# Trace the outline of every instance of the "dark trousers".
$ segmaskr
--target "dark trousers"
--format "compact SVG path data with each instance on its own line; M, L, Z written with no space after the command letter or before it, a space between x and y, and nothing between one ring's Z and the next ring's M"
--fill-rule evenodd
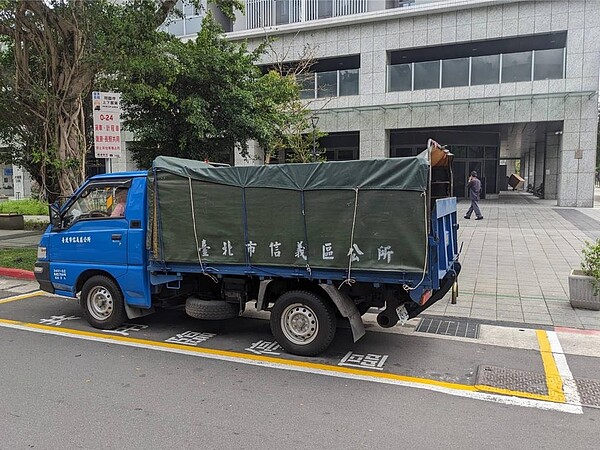
M464 216L470 218L473 212L475 212L476 217L482 217L482 215L480 209L478 205L477 200L471 200L471 205L467 212Z

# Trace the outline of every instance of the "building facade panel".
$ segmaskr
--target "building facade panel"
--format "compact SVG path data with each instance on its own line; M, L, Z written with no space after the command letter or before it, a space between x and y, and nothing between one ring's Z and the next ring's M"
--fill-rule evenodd
M390 132L420 135L416 130L429 129L433 135L442 128L455 128L457 137L471 127L492 127L507 144L499 147L501 152L511 152L510 161L520 158L531 162L523 172L529 184L545 184L547 198L557 198L557 203L573 206L591 206L593 202L593 183L586 187L570 185L575 180L587 180L595 165L598 76L600 68L600 4L597 0L539 1L481 1L459 2L448 0L416 2L403 8L386 9L384 2L365 13L263 29L260 34L234 26L230 39L262 40L266 32L285 43L289 35L302 44L293 47L294 52L306 44L313 46L316 59L360 53L358 94L346 97L331 97L318 113L320 117L337 116L336 120L323 120L319 125L327 125L326 132L360 130L360 158L386 157L392 154ZM459 53L469 48L488 48L480 56ZM285 53L282 43L275 44L281 54ZM293 60L300 55L294 54L287 59Z

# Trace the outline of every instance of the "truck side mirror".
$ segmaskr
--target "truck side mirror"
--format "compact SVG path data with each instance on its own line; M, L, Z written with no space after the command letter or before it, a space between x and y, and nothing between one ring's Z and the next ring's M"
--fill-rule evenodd
M61 220L60 211L57 203L52 203L54 204L49 205L49 212L50 222L52 226L53 229L57 229L58 230L62 229L62 225Z

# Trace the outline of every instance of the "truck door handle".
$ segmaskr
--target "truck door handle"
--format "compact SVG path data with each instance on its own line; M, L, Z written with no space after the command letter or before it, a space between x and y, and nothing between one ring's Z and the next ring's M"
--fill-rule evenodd
M120 241L122 237L122 235L120 234L112 234L111 238L112 238L113 241Z

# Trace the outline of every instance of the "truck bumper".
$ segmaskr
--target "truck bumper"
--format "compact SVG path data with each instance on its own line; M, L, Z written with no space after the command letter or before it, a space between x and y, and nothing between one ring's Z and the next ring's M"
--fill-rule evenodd
M461 270L461 264L458 262L454 262L454 270L449 271L443 279L441 285L440 289L435 292L425 304L421 306L415 305L417 307L408 309L409 318L413 318L420 314L425 310L431 306L444 297L444 296L452 287L455 281L456 281Z
M34 266L34 273L36 281L39 283L41 289L47 292L54 293L55 291L51 281L50 280L50 262L43 262L37 261Z

